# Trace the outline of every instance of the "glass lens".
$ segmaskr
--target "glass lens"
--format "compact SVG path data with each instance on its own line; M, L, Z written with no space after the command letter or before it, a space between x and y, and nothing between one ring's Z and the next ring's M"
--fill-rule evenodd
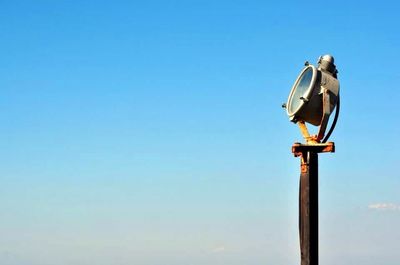
M297 86L295 89L290 101L289 106L289 113L293 113L298 110L298 109L301 105L302 101L300 98L304 96L305 92L307 91L310 86L311 80L312 80L313 72L312 68L310 66L303 74L299 80Z

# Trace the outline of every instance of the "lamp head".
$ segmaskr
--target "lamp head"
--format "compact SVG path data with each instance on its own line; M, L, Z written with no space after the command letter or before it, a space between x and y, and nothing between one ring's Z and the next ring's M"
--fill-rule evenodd
M334 58L330 55L325 55L320 57L319 57L317 66L312 65L307 62L297 78L290 92L286 105L287 114L292 122L306 122L316 126L320 126L323 130L322 134L324 134L329 116L333 111L339 99L339 82L337 78L337 70L334 62Z

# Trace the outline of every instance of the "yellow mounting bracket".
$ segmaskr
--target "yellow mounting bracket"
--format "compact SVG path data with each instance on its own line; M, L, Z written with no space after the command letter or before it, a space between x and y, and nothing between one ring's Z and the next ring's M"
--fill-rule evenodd
M322 93L321 91L323 102L323 113L320 125L319 124L318 134L316 135L310 135L306 125L304 121L298 121L297 123L304 138L307 144L311 145L314 144L319 144L323 138L327 127L329 118L333 110L333 108L330 103L330 93L328 89L323 86L322 87Z
M304 121L298 121L297 123L299 127L304 139L305 139L306 143L310 145L314 144L318 144L319 142L319 140L317 140L317 135L312 136L310 135L306 125Z
M321 143L319 138L318 135L310 135L305 123L305 122L301 121L297 122L297 123L304 138L306 142L306 144L296 143L292 146L292 152L296 157L301 156L302 158L302 168L303 170L304 154L307 152L321 153L326 152L335 152L335 146L333 142Z

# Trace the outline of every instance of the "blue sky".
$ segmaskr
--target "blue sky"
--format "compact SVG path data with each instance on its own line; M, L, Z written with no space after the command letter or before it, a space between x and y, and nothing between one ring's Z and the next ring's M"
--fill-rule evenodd
M335 57L341 85L341 114L337 128L331 138L336 143L337 153L320 155L320 259L323 264L334 265L340 257L341 264L398 264L400 206L399 141L399 99L400 25L398 14L399 5L396 1L368 2L345 1L306 3L295 1L115 1L14 1L0 3L0 55L0 162L0 263L4 265L83 265L96 264L179 265L249 265L270 264L281 265L299 262L297 219L299 161L290 154L291 143L301 140L299 131L287 118L280 106L286 99L293 82L306 60L315 63L320 55L330 53Z

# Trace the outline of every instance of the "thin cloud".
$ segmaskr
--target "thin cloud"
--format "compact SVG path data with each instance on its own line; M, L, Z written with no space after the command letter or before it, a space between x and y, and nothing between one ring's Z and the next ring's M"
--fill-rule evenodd
M225 251L225 246L219 246L214 248L213 248L211 252L214 253L220 253Z
M376 204L372 204L368 205L368 208L372 210L387 210L396 211L396 210L400 211L400 206L399 204L389 203L374 203Z

